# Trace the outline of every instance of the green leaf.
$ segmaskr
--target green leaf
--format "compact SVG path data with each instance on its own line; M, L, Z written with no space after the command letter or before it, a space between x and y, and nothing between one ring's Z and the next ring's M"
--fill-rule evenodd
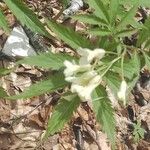
M121 79L117 73L109 72L108 72L104 78L105 81L109 87L113 92L116 97L117 97L117 94L120 88Z
M60 100L60 103L56 106L54 111L51 117L48 122L47 132L46 133L46 137L50 136L48 135L53 135L54 133L59 131L63 128L65 123L67 123L72 116L74 111L76 111L76 110L80 103L80 100L78 96L74 95L69 95L68 94L67 99L63 98L63 96Z
M66 27L51 20L47 20L48 27L55 33L58 37L59 38L69 45L70 46L75 49L78 49L79 47L86 48L91 48L91 46L90 41L83 37L83 36L76 32L72 29L68 27Z
M124 61L123 68L124 76L131 80L132 79L134 75L139 75L140 70L141 68L141 64L140 59L137 53L135 52L129 60L129 58L125 58ZM117 63L113 65L112 69L116 72L120 74L121 74L121 63L119 60Z
M150 8L150 1L148 0L139 0L139 5L145 7Z
M130 81L128 83L128 87L127 94L126 94L129 98L129 93L132 91L140 77L138 76L140 75L137 76Z
M138 4L138 6L149 7L150 7L150 1L148 0L120 0L120 4L129 5L133 5Z
M101 36L106 36L111 35L111 31L107 29L95 28L93 29L91 29L86 32L90 34L92 35Z
M96 115L96 118L97 120L102 126L103 131L106 132L107 135L112 144L113 148L115 144L115 124L114 111L107 96L107 94L104 87L102 86L98 86L100 87L97 87L93 93L93 102L92 100L93 105L93 109Z
M1 68L0 69L0 77L4 76L8 74L12 71L11 69Z
M4 89L1 87L0 88L0 98L4 98L8 96Z
M146 20L141 31L140 31L137 43L137 45L139 48L142 44L143 43L149 40L150 40L150 35L149 37L150 33L150 17L147 19Z
M145 65L150 69L150 57L148 55L148 53L147 55L144 51L143 53L145 61Z
M0 27L3 28L4 31L8 33L10 32L10 30L8 24L4 15L0 9Z
M73 57L69 56L70 55L60 54L55 54L51 52L47 53L41 53L40 55L34 56L29 57L24 59L17 62L17 64L27 64L36 66L45 68L46 69L50 69L48 68L55 70L57 70L64 66L64 64L63 64L65 60L73 60Z
M144 138L144 133L146 131L142 128L141 127L141 122L138 120L137 124L134 124L134 129L133 134L135 143L136 142L140 142L138 141L142 138Z
M137 32L137 30L135 29L125 29L127 30L123 30L117 33L116 36L119 37L127 37L125 36L129 37Z
M107 8L101 0L87 0L87 2L89 5L91 7L95 9L94 14L98 17L105 19L105 22L106 20L109 24L110 18L109 19L108 9Z
M55 74L48 79L49 80L42 81L38 83L32 85L24 91L21 93L20 94L8 97L10 99L25 99L30 98L34 96L37 96L43 94L47 92L52 92L56 90L60 89L66 86L67 84L67 83L64 79L63 73L62 72L58 72L60 73Z
M22 25L26 25L29 28L34 32L36 32L45 36L50 37L50 35L46 30L44 26L38 19L36 15L23 3L19 0L4 0L4 1L6 4L16 17L22 24Z
M110 20L111 24L114 24L116 19L116 16L118 12L119 2L119 0L110 0Z
M121 20L118 25L116 30L121 30L125 28L126 26L126 25L130 24L130 21L133 20L138 7L137 8L137 4L131 8Z
M96 25L107 25L107 22L105 20L98 17L94 15L88 15L84 14L86 15L76 15L71 17L71 18L79 21L85 23Z

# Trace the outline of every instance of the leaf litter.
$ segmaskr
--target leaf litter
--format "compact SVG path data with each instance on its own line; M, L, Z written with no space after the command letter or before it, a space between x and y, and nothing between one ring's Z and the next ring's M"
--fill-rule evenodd
M108 142L107 138L105 134L99 130L102 127L96 123L95 117L91 109L90 104L84 104L79 107L78 113L74 113L74 116L61 132L55 134L44 141L41 140L45 132L49 116L51 116L53 108L57 102L59 97L59 91L50 95L46 94L41 96L37 96L30 99L13 101L5 100L1 99L0 104L0 149L21 150L27 150L32 149L41 150L62 150L67 149L73 150L80 149L93 150L97 150L99 145L102 150L110 150L110 146ZM119 106L116 103L112 94L110 90L108 89L110 97L112 97L112 101L114 102L114 108L116 108L115 115L117 122L117 149L122 150L131 149L136 150L149 150L150 146L150 116L149 118L150 111L150 107L149 103L150 99L150 79L146 82L148 85L143 87L144 81L141 81L144 77L141 74L140 81L138 84L134 90L133 94L130 98L131 100L127 108L123 108ZM14 72L4 77L0 77L0 82L2 86L6 91L10 95L16 94L23 91L27 87L36 82L42 79L48 73L44 70L40 70L35 67L31 67L26 65L20 65ZM32 1L26 0L26 3L40 16L56 17L60 10L60 5L57 0L48 1L44 0L37 1L33 0ZM133 142L132 134L133 128L133 124L137 119L141 120L142 127L145 129L145 138L140 140L138 144ZM58 44L49 41L56 52L59 48L61 52L66 51L70 53L74 53L71 49L64 44L57 41ZM8 20L11 27L16 23L14 16L8 13L6 8L3 6L6 10ZM0 46L3 47L7 36L4 32L0 30ZM87 27L80 24L71 24L72 28L76 27L77 31ZM16 64L7 62L7 60L0 63L1 66L9 67Z

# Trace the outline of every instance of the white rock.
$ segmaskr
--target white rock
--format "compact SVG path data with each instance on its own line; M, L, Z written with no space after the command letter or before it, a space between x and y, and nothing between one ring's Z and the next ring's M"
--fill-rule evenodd
M70 3L70 7L69 7L63 11L63 13L66 17L75 13L82 7L83 7L83 1L81 0L71 0Z
M29 43L29 39L21 26L17 27L14 27L4 46L3 51L2 49L3 53L4 53L9 56L18 57L23 57L36 55L36 53L32 47Z

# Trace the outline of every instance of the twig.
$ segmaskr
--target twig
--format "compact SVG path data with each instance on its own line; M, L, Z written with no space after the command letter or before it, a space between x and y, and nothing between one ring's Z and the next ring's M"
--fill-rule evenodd
M12 120L14 120L13 122L14 124L14 121L23 119L24 118L25 118L34 111L38 108L43 104L47 102L45 101L51 97L48 97L48 98L44 100L37 105L31 110L25 114L18 117L14 119Z

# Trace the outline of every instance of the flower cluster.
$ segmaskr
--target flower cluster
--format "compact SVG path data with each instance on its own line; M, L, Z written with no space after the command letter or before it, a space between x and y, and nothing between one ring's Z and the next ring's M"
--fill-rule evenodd
M65 76L65 80L72 83L71 86L71 92L76 93L77 93L80 98L82 101L86 101L91 100L91 94L94 89L98 86L101 81L101 76L97 74L97 73L94 69L93 65L98 61L105 55L105 51L102 49L98 49L92 50L94 51L84 48L79 48L78 50L78 54L81 56L78 64L73 61L71 62L66 60L63 64L67 67L66 68L64 71Z

